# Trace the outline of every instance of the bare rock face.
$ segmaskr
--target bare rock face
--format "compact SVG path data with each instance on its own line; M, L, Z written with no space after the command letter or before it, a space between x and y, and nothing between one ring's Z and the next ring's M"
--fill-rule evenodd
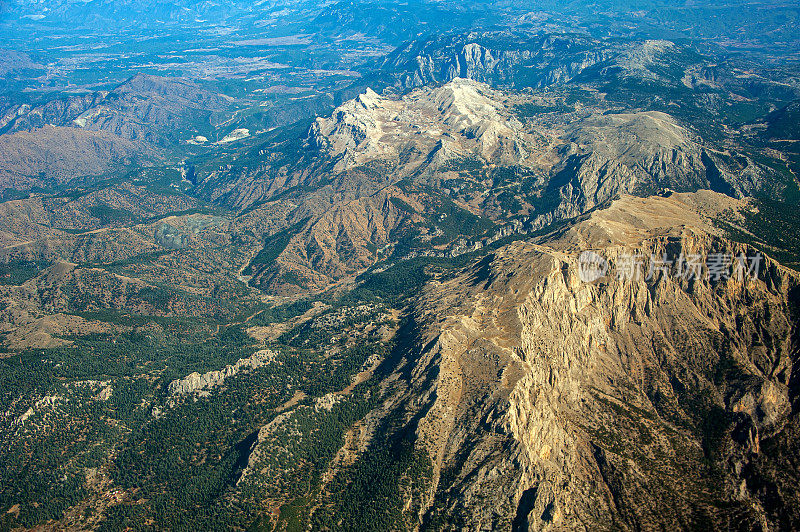
M578 212L620 193L632 193L661 186L678 189L693 190L707 187L706 169L701 156L702 150L692 142L689 133L666 114L654 112L631 114L618 114L593 117L569 126L568 133L576 153L571 156L578 166L575 173L578 201L564 202L564 206Z
M555 195L559 199L550 201L554 206L552 212L541 214L540 221L544 223L576 216L620 194L650 195L664 189L687 192L710 188L736 198L745 197L765 184L766 172L751 160L744 158L742 163L733 163L730 159L707 148L688 130L666 113L648 112L593 115L565 125L563 137L566 142L561 161L552 171L553 176L547 184L543 197Z
M585 36L552 35L522 36L506 31L493 32L479 32L413 41L395 51L386 58L383 69L397 86L407 88L436 83L444 83L458 77L489 83L497 86L512 87L517 85L541 87L571 80L586 69L612 57L614 51Z
M478 81L457 77L438 87L421 87L401 97L368 90L337 108L329 117L318 117L307 132L301 163L273 168L262 178L241 176L228 192L238 201L268 200L292 213L281 229L288 234L275 236L261 255L275 259L252 264L254 285L280 293L296 293L298 289L321 289L369 267L377 258L376 251L398 242L391 236L403 222L413 217L433 234L460 232L447 245L464 235L464 225L442 230L440 206L454 202L466 217L481 217L484 229L523 219L533 230L583 214L621 194L648 196L667 189L684 193L710 188L738 199L765 188L769 171L749 159L713 150L673 117L661 112L604 113L600 107L584 106L568 112L521 113L533 96L494 89ZM619 52L617 67L630 72L642 70L659 56L671 50L671 43L650 40L644 48ZM429 189L440 197L410 209L398 208L397 200L409 204L401 188ZM280 195L281 190L294 191L291 201Z
M434 462L434 477L423 500L407 502L423 524L446 523L452 528L543 530L654 529L717 527L764 529L798 522L795 498L785 479L797 477L787 453L799 446L794 418L797 392L793 376L798 346L797 317L798 275L765 258L757 279L745 275L689 280L664 272L635 279L610 275L589 283L580 279L578 258L582 249L593 249L616 267L631 253L649 257L752 253L747 247L720 238L695 207L699 203L731 201L719 195L705 194L642 199L625 197L556 238L509 245L452 280L431 283L411 313L399 366L387 382L397 391L386 406ZM768 455L761 450L778 442L783 449Z
M573 34L530 34L507 31L488 31L458 34L412 41L399 48L385 59L382 69L391 84L403 88L411 88L430 84L445 83L456 78L466 78L506 88L517 87L544 87L576 80L626 78L633 77L644 80L662 80L666 77L653 67L667 65L684 50L671 41L653 40L626 42L594 39L585 35Z
M183 378L175 380L168 385L168 392L170 396L178 396L190 394L196 392L207 392L211 389L222 384L226 379L231 377L246 369L254 369L270 363L276 354L269 350L265 349L256 352L249 357L238 360L235 364L228 365L220 370L214 370L201 374L194 372Z
M512 116L500 100L501 94L480 83L460 78L456 78L442 87L420 89L399 99L380 96L370 90L336 109L330 118L318 118L310 132L311 141L337 161L336 170L341 170L379 158L397 159L412 146L418 156L407 161L400 161L406 173L427 164L435 153L449 150L462 157L473 153L488 160L519 159L522 151L522 124ZM439 163L445 162L439 154Z
M310 141L335 163L334 170L340 172L379 161L392 170L385 176L388 184L406 176L438 185L468 160L479 167L513 166L524 175L539 176L531 186L541 194L542 204L532 207L533 214L542 224L577 215L620 194L650 195L664 188L685 191L711 188L735 197L742 197L764 185L765 172L750 160L736 161L705 147L692 132L665 113L653 112L606 114L591 111L552 117L530 118L524 126L514 115L513 107L525 101L475 81L456 78L440 87L419 89L400 99L378 95L370 90L338 108L330 118L318 118L310 132ZM630 54L625 67L636 71L646 59L640 56L662 49L666 44L654 42L649 47Z

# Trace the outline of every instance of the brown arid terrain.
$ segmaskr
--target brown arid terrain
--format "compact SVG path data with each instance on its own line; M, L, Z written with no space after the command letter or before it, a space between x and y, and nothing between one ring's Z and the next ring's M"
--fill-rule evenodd
M736 529L790 527L797 523L792 479L798 475L784 449L796 447L793 410L796 399L794 362L798 347L797 324L798 274L767 259L759 279L684 282L662 274L649 281L608 279L586 284L578 276L578 250L592 248L612 261L626 253L747 252L746 248L722 238L697 209L698 204L728 207L730 199L709 193L647 198L623 197L562 233L531 242L507 245L450 279L430 282L408 313L407 346L385 383L393 392L370 423L377 428L388 418L400 419L395 430L408 432L432 463L432 477L423 490L406 493L410 521L452 529L468 526L496 529L613 529L721 527Z
M288 239L275 262L254 273L260 287L291 292L301 288L318 287L370 265L376 258L375 250L391 244L390 235L438 214L440 223L447 216L442 207L482 217L487 223L479 232L521 216L531 229L574 217L625 193L648 194L665 188L682 191L713 187L739 198L773 182L769 170L748 158L731 159L705 145L670 115L658 112L604 114L609 109L598 96L592 104L569 114L545 114L520 122L514 110L524 105L556 106L552 96L539 100L498 91L478 82L458 78L439 88L416 90L401 98L381 97L370 90L337 108L329 118L318 118L310 128L306 142L317 155L297 168L281 167L267 198L286 187L310 190L293 201L299 204L286 222L303 227ZM230 197L249 202L257 199L251 186L262 183L262 174L237 179ZM434 227L422 228L422 238L439 236L441 230L433 220ZM284 199L261 199L268 204L286 204ZM206 179L218 179L213 172Z
M46 125L39 129L3 135L0 141L0 157L2 168L0 175L0 188L28 188L52 183L61 184L77 178L102 175L121 166L131 166L144 164L157 159L155 153L144 145L106 132L86 131L74 128Z
M452 2L244 2L11 0L0 4L0 73L0 394L0 531L45 530L431 531L438 530L729 530L786 531L800 529L798 360L800 349L800 200L798 8L781 2L619 6Z

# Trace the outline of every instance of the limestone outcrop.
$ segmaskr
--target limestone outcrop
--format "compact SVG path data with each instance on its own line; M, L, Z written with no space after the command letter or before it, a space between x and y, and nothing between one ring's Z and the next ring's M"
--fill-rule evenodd
M796 519L789 477L795 473L784 454L763 455L760 449L777 441L796 450L794 414L797 395L793 377L800 339L797 330L798 275L765 257L758 275L702 276L689 280L666 268L647 278L647 262L640 278L611 275L586 283L579 274L581 250L592 249L617 269L628 257L751 255L753 250L722 238L695 206L714 202L720 209L733 200L711 193L645 198L624 197L558 236L509 245L454 278L430 284L409 315L402 361L389 379L397 390L385 409L406 422L400 430L412 433L417 447L429 453L435 474L423 501L408 501L408 507L421 508L417 522L430 525L444 515L454 530L462 523L478 529L569 530L680 528L717 525L769 529L786 513ZM765 486L780 499L778 505L759 486Z
M175 397L190 394L196 392L208 392L209 390L222 384L226 379L236 375L240 372L244 370L254 369L270 363L276 354L266 348L255 353L249 357L238 360L235 364L228 365L220 370L213 370L202 374L194 372L181 379L177 379L169 384L167 390L169 395Z

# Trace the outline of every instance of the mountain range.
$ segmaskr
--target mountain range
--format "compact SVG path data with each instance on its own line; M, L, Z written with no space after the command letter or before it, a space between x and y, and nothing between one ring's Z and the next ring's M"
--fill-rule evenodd
M448 2L151 2L45 0L2 4L0 31L6 38L0 100L0 530L80 530L793 530L800 527L797 454L800 261L797 10L792 3L582 2L464 3Z

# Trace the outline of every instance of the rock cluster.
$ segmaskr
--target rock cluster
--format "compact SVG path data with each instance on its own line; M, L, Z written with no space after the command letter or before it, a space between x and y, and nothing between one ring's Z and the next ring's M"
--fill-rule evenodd
M222 384L226 379L233 376L246 369L254 369L269 364L277 354L269 350L265 349L257 352L247 358L240 359L234 364L225 366L222 370L215 370L202 374L194 372L183 378L171 382L168 386L167 390L170 396L179 396L193 393L199 391L207 391Z

